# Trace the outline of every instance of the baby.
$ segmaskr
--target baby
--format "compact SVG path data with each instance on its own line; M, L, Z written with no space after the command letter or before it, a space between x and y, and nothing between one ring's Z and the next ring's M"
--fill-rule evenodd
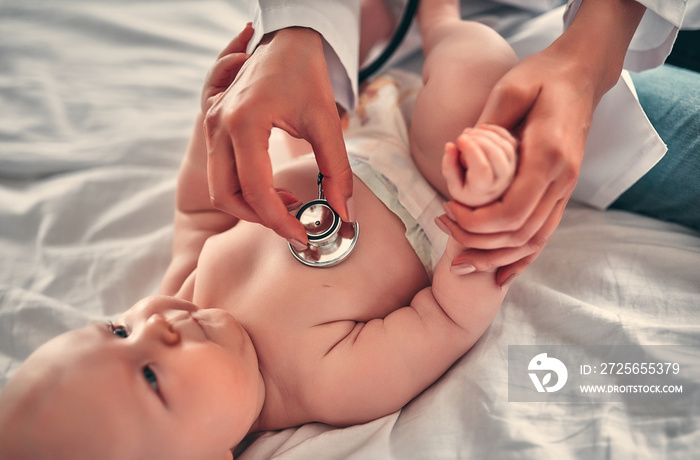
M206 172L207 155L200 116L179 173L172 262L163 280L161 294L141 300L112 324L97 324L59 336L32 353L0 395L0 458L43 458L213 459L232 458L232 450L247 434L317 422L343 426L365 422L398 410L436 380L478 340L493 318L507 290L496 285L494 272L471 272L463 267L451 267L451 260L463 249L456 241L438 230L444 197L475 207L500 197L515 172L516 140L505 131L493 126L473 126L491 86L516 62L508 45L490 28L459 20L456 1L424 0L418 13L426 57L422 88L417 96L401 81L408 76L381 77L364 89L357 113L346 118L346 138L354 172L355 217L362 231L354 252L341 264L325 269L306 267L291 255L287 242L260 225L236 219L211 207ZM317 169L312 156L291 159L275 176L275 185L291 211L317 197ZM229 85L245 59L244 49L253 32L248 25L224 51L209 76L204 91L204 105ZM405 117L414 98L415 105L409 131Z

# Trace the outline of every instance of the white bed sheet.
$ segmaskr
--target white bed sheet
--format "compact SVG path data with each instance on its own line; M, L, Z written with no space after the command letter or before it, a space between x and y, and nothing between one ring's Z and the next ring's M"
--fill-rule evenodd
M247 20L232 1L8 0L0 3L0 371L0 389L30 352L57 334L118 313L146 295L154 293L169 260L175 175L191 131L203 79L213 58ZM587 459L596 458L690 458L700 450L700 395L696 388L669 404L508 402L508 345L679 344L700 352L700 236L684 228L625 213L597 211L572 204L544 253L514 284L494 322L477 345L439 381L397 413L363 425L340 429L318 424L263 434L240 458L321 459L450 458Z

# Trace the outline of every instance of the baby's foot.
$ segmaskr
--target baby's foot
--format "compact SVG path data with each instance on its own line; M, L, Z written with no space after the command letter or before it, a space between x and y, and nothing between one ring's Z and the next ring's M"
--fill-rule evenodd
M442 170L451 198L467 206L476 207L485 205L499 198L509 186L515 173L517 160L517 141L506 129L495 125L483 124L473 128L466 128L457 139L456 144L450 142L446 144L442 165Z

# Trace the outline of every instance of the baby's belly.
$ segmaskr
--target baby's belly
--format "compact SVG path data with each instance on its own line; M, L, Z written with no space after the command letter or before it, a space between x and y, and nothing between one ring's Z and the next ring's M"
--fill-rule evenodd
M381 203L357 178L354 185L354 198L357 217L361 230L357 244L351 255L341 264L326 268L314 268L303 265L293 257L285 240L260 225L242 222L230 230L208 240L200 256L195 281L194 302L202 307L217 307L227 309L249 328L270 327L270 322L288 326L308 327L340 320L367 321L374 318L384 317L393 310L408 305L415 294L430 283L422 263L405 237L405 228L402 222ZM276 186L289 188L304 201L316 198L316 166L302 163L276 177Z

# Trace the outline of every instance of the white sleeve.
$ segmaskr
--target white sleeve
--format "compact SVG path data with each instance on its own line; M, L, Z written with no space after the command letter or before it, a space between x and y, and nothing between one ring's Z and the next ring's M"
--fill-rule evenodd
M670 52L682 22L686 10L687 0L636 0L644 5L647 9L631 42L625 58L624 68L636 72L655 67L662 64ZM564 17L565 27L569 27L583 0L569 0Z
M328 67L330 79L337 103L349 110L354 108L358 82L360 4L359 0L262 0L256 1L248 0L248 11L252 20L255 33L249 44L248 52L252 52L261 40L264 34L289 27L297 26L310 28L321 34L324 40L324 52Z

